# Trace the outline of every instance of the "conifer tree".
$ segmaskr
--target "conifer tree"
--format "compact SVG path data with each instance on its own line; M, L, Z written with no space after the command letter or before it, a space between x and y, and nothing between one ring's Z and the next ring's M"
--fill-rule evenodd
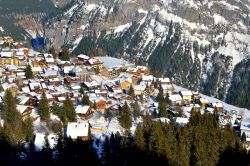
M109 108L108 108L104 110L104 117L106 121L110 118L111 114L111 112Z
M97 105L95 100L94 102L93 107L96 111L97 109Z
M90 103L89 96L85 94L84 94L82 98L82 104L85 105L90 105Z
M50 117L50 110L48 102L48 100L45 93L43 92L41 96L41 98L38 105L38 113L40 117L41 121L47 121Z
M244 144L246 141L246 135L244 131L241 137L241 140Z
M63 112L64 112L66 116L67 122L74 122L76 119L76 115L73 104L69 96L67 94L66 99L64 102L63 108Z
M27 143L28 142L32 142L34 137L34 132L33 119L30 117L28 117L28 118L24 120L24 131Z
M133 97L134 95L134 90L133 86L130 86L128 93L129 95Z
M20 113L16 110L16 103L15 99L12 95L11 91L10 90L6 90L5 95L3 99L3 107L4 127L4 135L9 144L14 145L20 144L25 138L25 136L23 130L23 126L22 117Z
M159 109L159 117L166 117L167 115L167 110L166 103L164 101L162 102L163 101L159 102L158 111Z
M25 75L27 79L32 79L33 77L33 73L30 65L28 64L25 69Z
M158 96L157 94L156 101L159 102L164 102L163 90L160 88L159 91Z
M119 121L121 126L126 129L128 130L129 129L132 127L132 120L130 112L130 109L126 101L124 105L122 108L121 115Z
M140 150L143 151L146 149L146 144L143 131L141 124L138 124L138 125L135 132L134 141L135 146Z
M134 116L136 120L140 115L140 109L141 111L139 103L136 101L135 102L133 105L134 109Z

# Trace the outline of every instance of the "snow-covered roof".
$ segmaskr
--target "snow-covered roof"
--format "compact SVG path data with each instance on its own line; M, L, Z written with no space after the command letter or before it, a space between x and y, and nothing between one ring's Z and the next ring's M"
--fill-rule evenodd
M91 106L86 105L82 106L83 105L77 105L76 109L75 107L75 112L78 114L86 114L90 107Z
M161 89L166 90L173 90L175 88L170 84L164 84L160 86L163 88Z
M163 77L165 78L159 78L158 80L162 83L170 83L171 82L169 78L167 77Z
M153 75L149 75L147 76L143 75L142 77L142 81L147 81L145 82L153 81L154 80L154 76Z
M223 103L221 102L214 102L213 101L212 106L218 108L223 108Z
M82 54L81 54L76 57L86 60L88 60L90 57L86 55Z
M19 101L19 104L24 105L29 99L29 97L25 96L19 96L17 97Z
M186 125L189 121L189 119L188 118L176 117L175 119L175 123L182 126Z
M185 91L180 91L180 93L184 96L192 96L192 94L193 96L192 91L188 90L183 90Z
M134 88L134 90L140 91L144 91L146 89L146 85L144 84L138 84L140 85L135 85Z
M68 123L66 133L67 137L71 137L73 139L77 139L79 137L87 137L89 133L89 123L85 122L70 122L72 123Z
M64 73L68 74L68 73L74 69L74 66L64 66Z
M37 67L32 67L32 71L35 72L42 72L42 68L39 66Z
M44 57L47 63L54 63L55 62L52 54L44 54Z
M106 57L94 57L97 59L103 62L104 67L108 69L111 68L121 67L126 65L127 63L128 65L128 62L122 59L120 59L112 57L104 56Z
M183 100L182 99L182 97L178 94L174 94L169 96L169 100L170 100L174 102Z
M11 58L13 54L13 52L0 52L2 58Z
M17 105L16 107L17 111L21 113L22 115L24 112L27 108L31 108L31 107L24 105Z
M30 91L29 87L23 87L22 90L24 93L29 93Z
M203 103L209 103L209 100L205 98L200 98L200 102Z

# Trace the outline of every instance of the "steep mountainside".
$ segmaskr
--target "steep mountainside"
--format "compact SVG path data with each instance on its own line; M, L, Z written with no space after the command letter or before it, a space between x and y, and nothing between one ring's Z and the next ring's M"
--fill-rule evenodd
M140 64L146 64L158 75L165 75L171 78L175 83L227 101L236 105L249 108L250 95L248 95L242 100L242 92L249 92L249 69L250 37L250 0L85 0L78 0L71 3L66 11L49 18L44 28L46 36L51 45L58 47L67 46L72 49L74 54L85 53L102 53L117 57L122 57ZM103 51L95 51L97 48Z
M61 8L65 7L69 2L69 0L52 0L54 1L48 0L0 0L0 34L6 35L10 35L15 36L15 39L19 39L21 40L29 38L37 33L41 35L43 34L43 21L48 19L51 16L55 16L61 11Z

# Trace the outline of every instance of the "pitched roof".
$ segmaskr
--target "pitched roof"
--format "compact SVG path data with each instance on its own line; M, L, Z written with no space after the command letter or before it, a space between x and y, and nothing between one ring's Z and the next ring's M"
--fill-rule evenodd
M68 123L66 133L67 137L71 137L73 139L77 139L77 137L84 137L88 136L89 132L89 123L85 122L70 122L72 123Z

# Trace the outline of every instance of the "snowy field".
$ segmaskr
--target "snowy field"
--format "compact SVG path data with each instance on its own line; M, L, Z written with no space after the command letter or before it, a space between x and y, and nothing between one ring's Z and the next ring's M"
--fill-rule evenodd
M109 57L108 56L104 57L94 57L100 60L104 63L104 67L108 69L111 68L124 66L124 65L128 64L128 62L122 59L118 59L113 57Z

